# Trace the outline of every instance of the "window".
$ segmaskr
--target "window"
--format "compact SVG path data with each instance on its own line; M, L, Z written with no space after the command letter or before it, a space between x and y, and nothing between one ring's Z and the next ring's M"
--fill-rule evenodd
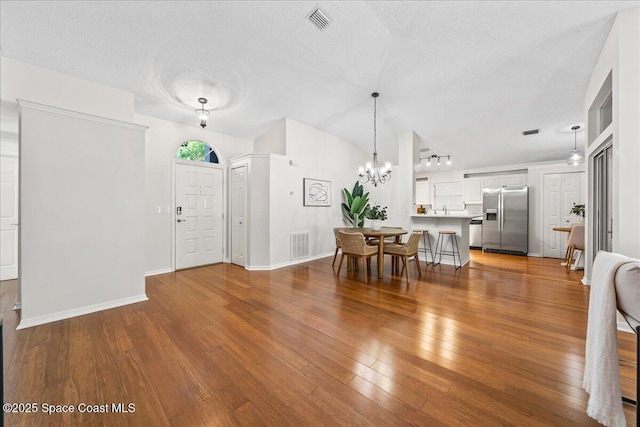
M183 143L177 150L175 157L179 159L184 159L188 160L209 162L218 164L219 160L217 155L213 149L207 144L201 141L193 140Z

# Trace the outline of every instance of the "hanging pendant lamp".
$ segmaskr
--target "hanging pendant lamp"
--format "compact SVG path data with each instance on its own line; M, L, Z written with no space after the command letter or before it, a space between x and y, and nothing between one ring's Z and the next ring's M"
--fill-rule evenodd
M577 148L577 131L581 127L576 125L571 128L574 132L574 148L573 153L566 162L568 164L574 166L576 166L583 163L584 161L584 157L578 153Z
M361 183L372 183L376 188L378 184L382 184L391 179L391 166L389 162L385 162L385 165L379 167L377 163L377 145L376 141L377 133L376 125L377 117L377 97L379 97L379 93L375 92L370 95L374 98L374 118L373 123L374 137L373 163L367 163L365 167L359 167L359 178Z
M202 97L203 98L198 98L198 102L201 103L201 108L195 110L195 113L199 116L200 120L200 127L205 128L207 124L207 117L209 116L210 112L204 108L204 105L208 102L207 99Z

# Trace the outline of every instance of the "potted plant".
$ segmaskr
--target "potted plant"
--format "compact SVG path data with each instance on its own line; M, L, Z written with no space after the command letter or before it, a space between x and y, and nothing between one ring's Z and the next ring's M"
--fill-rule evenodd
M585 204L576 204L574 202L571 210L570 213L578 216L583 220L584 220L585 214Z
M371 226L373 230L379 230L381 227L381 222L387 219L387 211L386 213L387 208L386 206L382 208L377 204L370 207L368 205L364 212L365 217L371 220Z
M363 187L357 180L351 193L347 188L343 188L343 193L345 197L345 202L342 203L342 208L343 216L346 222L351 224L354 227L364 227L364 217L363 213L368 206L368 197L369 193L364 193Z

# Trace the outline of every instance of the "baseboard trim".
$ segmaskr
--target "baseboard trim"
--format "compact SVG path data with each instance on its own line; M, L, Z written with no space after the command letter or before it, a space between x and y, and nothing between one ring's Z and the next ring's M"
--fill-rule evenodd
M166 268L164 269L154 270L146 272L145 273L145 277L146 277L163 274L174 272L175 270L171 268Z
M19 330L43 324L66 319L105 310L148 300L147 294L144 294L135 296L107 302L59 312L31 318L22 319L16 329Z
M617 321L617 330L622 332L631 333L635 333L633 329L629 326L629 324L624 321Z
M251 271L268 271L300 264L328 257L332 257L334 255L334 251L330 253L316 255L309 257L303 259L276 264L263 266L245 266L245 269Z
M527 256L532 257L542 258L543 257L541 253L535 253L529 252L527 255Z

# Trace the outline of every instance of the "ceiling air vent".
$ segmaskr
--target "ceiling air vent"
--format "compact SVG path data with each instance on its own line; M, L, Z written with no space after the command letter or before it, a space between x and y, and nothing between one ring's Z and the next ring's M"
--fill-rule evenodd
M523 131L523 134L524 136L537 134L539 133L539 129L532 129L534 130Z
M308 15L308 19L321 30L323 30L328 27L331 23L330 19L320 8L316 8Z

